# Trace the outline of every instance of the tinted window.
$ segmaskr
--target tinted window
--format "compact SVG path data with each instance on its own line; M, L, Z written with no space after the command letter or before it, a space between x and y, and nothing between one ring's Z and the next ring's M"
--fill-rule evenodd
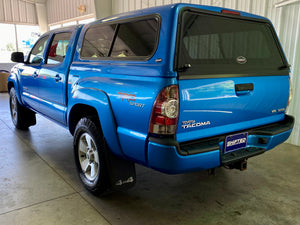
M151 20L147 20L129 23L121 24L120 25L114 45L112 50L111 57L123 57L138 56L142 56L146 57L151 55L154 50L156 43L156 38L158 30L158 25L156 20L152 19Z
M51 44L48 54L47 64L57 64L63 62L66 55L67 50L69 43L70 38L72 33L68 32L69 33L61 33L55 34L54 38Z
M87 30L84 39L80 55L82 58L87 57L91 59L96 59L106 57L144 57L148 57L152 55L155 49L157 39L158 31L158 24L157 20L153 19L148 19L134 22L130 22L117 25L116 24L110 25L103 25L101 24L93 26Z
M42 38L35 44L35 45L32 50L29 56L29 60L28 62L32 64L40 64L42 62L43 58L43 54L44 54L47 43L49 36L47 36Z
M109 52L115 29L115 25L97 25L88 29L85 35L82 47L81 53L81 57L90 57L94 58L107 57Z
M264 22L237 19L233 18L198 13L184 12L183 17L183 27L181 31L181 35L178 66L181 67L190 63L191 68L186 70L186 74L214 74L241 73L270 71L278 70L283 64L279 49L276 43L276 37L274 37L270 25Z

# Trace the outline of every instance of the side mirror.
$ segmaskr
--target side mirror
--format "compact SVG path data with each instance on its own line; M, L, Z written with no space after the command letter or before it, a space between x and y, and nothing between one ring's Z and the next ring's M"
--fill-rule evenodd
M23 63L24 61L24 56L23 52L13 52L11 55L11 61L16 62Z

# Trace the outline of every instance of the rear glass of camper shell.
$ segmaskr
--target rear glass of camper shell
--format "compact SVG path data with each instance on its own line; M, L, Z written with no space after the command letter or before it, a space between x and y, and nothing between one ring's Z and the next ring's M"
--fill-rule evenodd
M243 74L262 75L275 75L284 72L283 69L288 69L282 52L272 27L267 21L242 19L240 16L227 16L190 11L184 11L181 15L182 25L177 48L178 56L176 67L178 71L182 72L182 75L221 75L232 74L239 75Z

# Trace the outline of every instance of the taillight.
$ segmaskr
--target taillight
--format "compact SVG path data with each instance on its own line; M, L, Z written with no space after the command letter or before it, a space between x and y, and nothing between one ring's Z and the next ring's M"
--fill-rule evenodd
M288 108L293 96L292 87L290 77L289 79L289 95L288 102L286 108L286 113L288 110Z
M227 14L236 15L240 16L241 15L240 12L230 10L226 10L225 9L221 10L221 13Z
M149 132L151 133L158 134L175 134L177 125L178 117L179 106L178 91L178 86L176 85L172 85L163 89L158 95L153 106L151 117Z

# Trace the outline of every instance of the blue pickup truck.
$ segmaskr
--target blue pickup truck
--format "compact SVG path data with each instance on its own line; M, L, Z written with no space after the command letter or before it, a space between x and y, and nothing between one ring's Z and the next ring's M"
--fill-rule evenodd
M26 129L36 123L36 112L67 128L74 137L74 154L78 173L85 187L94 194L100 195L115 190L130 188L134 185L136 180L134 163L138 163L165 173L173 174L211 169L222 166L244 170L247 166L247 159L270 150L287 139L293 130L294 118L286 114L290 98L289 66L271 22L265 18L243 12L216 7L185 4L174 4L131 12L110 17L87 24L53 30L43 34L34 46L26 60L21 52L12 53L12 60L19 63L12 69L8 82L11 115L14 125L19 129Z

